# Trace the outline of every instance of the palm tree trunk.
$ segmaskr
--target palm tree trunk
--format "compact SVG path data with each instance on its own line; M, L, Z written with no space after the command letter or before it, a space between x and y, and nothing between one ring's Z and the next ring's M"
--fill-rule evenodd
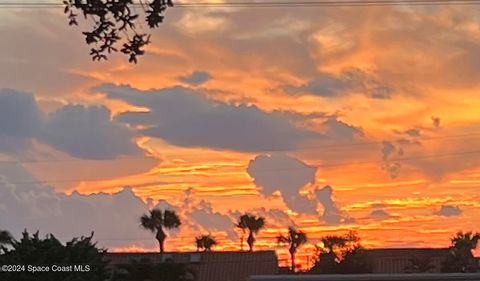
M295 250L291 248L289 251L291 256L291 270L294 274L295 270Z
M245 232L246 231L242 230L241 242L240 247L242 252L243 251L244 239Z
M247 242L249 246L249 251L252 252L253 250L253 245L255 241L255 239L254 235L252 231L249 231L249 233L248 237Z
M164 252L164 244L166 237L166 235L162 228L160 228L157 232L156 238L159 243L160 254Z

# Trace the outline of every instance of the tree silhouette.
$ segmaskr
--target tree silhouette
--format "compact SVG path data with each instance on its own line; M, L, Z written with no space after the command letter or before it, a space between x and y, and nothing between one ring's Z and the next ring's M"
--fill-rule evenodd
M142 215L140 219L141 226L145 229L150 231L156 235L155 237L159 244L160 252L163 253L164 251L164 243L167 236L164 229L169 229L178 228L181 224L180 219L174 211L168 210L163 211L158 209L153 209L147 214Z
M334 235L330 235L321 238L321 241L323 245L323 251L327 253L335 253L335 251L340 250L341 250L345 247L346 247L349 242L350 241L348 237Z
M4 245L11 244L13 240L13 238L9 232L5 230L0 230L0 245Z
M204 252L211 251L211 249L212 247L217 244L217 241L209 234L207 235L203 235L196 237L196 243L197 251L200 251L202 248Z
M238 222L236 226L244 231L248 230L248 234L247 243L249 246L249 251L253 251L253 247L256 240L255 236L259 231L261 229L265 226L265 218L252 215L248 214L245 214L240 217Z
M311 272L318 273L322 273L331 274L338 273L338 264L342 257L342 253L343 249L348 243L348 238L342 236L332 235L328 235L321 238L322 247L317 246L317 252L318 256L314 266L311 270Z
M156 28L163 22L167 8L173 6L173 0L144 0L137 3L132 0L64 0L65 9L64 11L68 18L69 25L78 25L78 14L82 14L86 20L93 20L93 26L91 30L83 32L87 44L92 47L90 53L93 61L106 60L108 55L119 50L118 44L123 43L120 51L129 56L129 62L133 63L137 63L137 56L143 55L145 52L143 48L150 43L150 34L138 32L136 23L140 18L134 7L140 5L145 13L145 21L150 29ZM125 36L126 40L122 41L121 33Z
M12 244L13 242L13 238L11 234L7 231L3 230L0 230L0 253L1 253L6 250L4 247L6 245Z
M299 231L292 227L289 227L289 230L287 235L278 235L277 240L278 244L287 244L289 247L289 251L291 258L291 271L294 272L296 267L295 264L295 255L299 247L300 247L307 242L307 237L305 232Z
M115 270L115 274L111 281L149 281L153 280L158 281L193 281L195 276L194 271L190 269L187 265L179 263L175 263L170 260L160 263L154 264L148 259L144 259L138 260L133 260L128 264L119 265Z
M322 246L317 246L317 260L310 272L315 273L338 274L368 273L372 271L372 264L370 259L361 245L360 240L356 232L349 232L345 235L328 235L321 238Z
M83 271L73 270L69 272L38 272L34 275L26 269L19 272L0 272L0 279L7 281L103 281L107 280L108 276L106 267L107 263L104 259L105 250L97 248L92 241L93 235L86 237L75 238L65 244L63 244L51 234L46 236L46 238L40 238L38 232L32 235L25 231L20 241L13 241L10 249L0 256L0 264L7 264L25 266L30 265L35 267L51 265L64 266L77 265L77 269L79 269L78 265L82 265Z
M344 254L343 258L338 265L338 273L347 274L373 273L373 264L371 259L363 248L359 246L357 246L351 249L350 249Z
M480 240L480 233L466 232L467 233L459 232L451 239L452 245L445 261L442 266L442 272L475 272L478 270L478 266L475 261L472 251L477 248L478 243Z

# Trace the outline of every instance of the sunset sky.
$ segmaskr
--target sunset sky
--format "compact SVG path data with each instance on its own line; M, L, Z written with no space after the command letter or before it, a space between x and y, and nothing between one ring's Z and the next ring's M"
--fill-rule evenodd
M211 232L221 243L215 250L239 250L241 233L233 227L237 217L246 211L266 217L267 226L258 236L257 249L275 249L285 259L285 249L276 245L275 237L293 225L306 232L311 241L299 253L304 257L312 255L320 236L357 230L365 247L446 247L454 232L479 230L480 198L480 6L425 6L281 8L173 8L168 11L165 23L152 32L152 43L137 65L129 64L123 55L114 55L106 62L92 62L81 32L87 26L69 27L61 8L0 8L0 176L0 229L8 229L17 237L24 228L54 234L63 239L94 233L100 245L115 251L158 250L153 236L140 228L138 218L149 209L155 207L175 209L184 222L179 231L170 232L166 250L194 250L194 236Z

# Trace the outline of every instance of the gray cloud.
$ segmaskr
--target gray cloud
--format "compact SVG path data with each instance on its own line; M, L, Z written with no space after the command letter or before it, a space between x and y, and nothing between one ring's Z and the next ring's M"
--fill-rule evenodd
M31 231L39 230L42 234L52 233L64 240L83 235L88 235L91 231L95 231L95 238L99 240L100 245L106 247L115 247L124 246L133 241L121 240L127 238L137 238L146 237L145 232L138 227L138 219L140 215L148 210L148 206L132 192L131 188L125 188L118 193L110 194L103 193L88 195L83 195L75 192L70 195L57 192L47 186L35 185L18 185L10 184L4 177L0 177L0 225L10 230L17 238L25 228ZM134 241L147 247L155 246L154 239L150 241Z
M125 86L104 85L98 89L105 92L108 98L122 100L134 105L148 108L150 112L127 112L119 115L116 120L135 126L142 125L141 133L148 136L161 138L172 144L187 147L205 147L221 149L229 149L252 152L267 150L287 150L295 148L305 141L318 136L318 134L296 127L285 117L278 115L265 113L255 106L237 106L220 103L209 100L201 94L191 90L180 87L142 92Z
M397 148L393 143L388 141L384 141L382 144L382 151L381 149L383 162L382 167L383 170L387 171L391 178L395 178L399 176L400 170L402 166L399 162L391 161L391 157L395 155L399 155L399 156L403 155L403 151L401 148Z
M331 224L338 224L344 219L341 213L341 211L333 200L333 188L328 185L324 187L315 191L316 198L322 205L324 210L323 211L322 218L326 223Z
M388 212L382 209L377 209L370 212L369 217L374 219L381 220L390 218L391 216Z
M295 225L295 223L284 210L278 209L268 209L264 207L259 208L255 208L246 210L241 210L229 211L229 215L233 218L237 220L240 216L246 213L251 214L265 218L265 222L268 227L285 228L283 227L290 225Z
M326 186L320 189L315 189L314 194L306 195L302 195L298 192L305 186L315 184L315 175L317 171L316 167L310 166L300 160L284 154L277 154L268 155L259 155L250 161L247 172L254 181L255 185L259 187L261 192L266 196L271 196L275 191L280 191L283 200L289 209L299 213L313 214L317 214L317 205L321 204L324 210L319 218L329 224L347 223L353 220L344 214L334 201L333 196L333 188L330 186Z
M25 138L30 138L35 136L40 128L45 117L43 113L38 107L36 102L32 94L20 92L12 89L0 89L0 135L5 136Z
M179 77L179 80L183 82L191 85L196 86L200 85L208 81L212 78L210 74L208 72L202 71L196 71L190 74L191 75Z
M315 181L315 175L317 168L308 165L297 159L284 154L274 154L270 155L260 155L251 160L246 171L254 181L255 185L261 188L261 192L266 196L270 196L276 191L280 191L285 204L293 211L303 213L316 213L316 202L304 196L299 194L300 189L308 184L313 184Z
M222 232L226 234L229 239L234 240L238 237L234 229L234 222L231 217L231 214L225 214L215 211L211 203L205 200L197 201L193 189L186 189L176 205L161 199L154 207L155 208L175 210L180 217L182 222L181 230L174 230L170 233L177 237L181 232L184 235L191 235L192 232L198 234L208 232Z
M153 206L154 209L169 210L178 211L179 209L175 206L169 203L168 201L162 199L160 200L159 200L157 204ZM149 203L153 202L151 201L153 200L149 199ZM150 205L152 205L151 203Z
M38 107L32 94L24 93L9 89L0 89L0 151L13 152L18 152L27 148L30 146L32 138L38 135L45 118L45 116Z
M134 142L132 132L122 125L110 119L110 110L105 107L99 106L67 105L49 115L48 121L43 135L43 139L52 146L66 152L75 157L91 159L112 159L120 155L141 155L141 151Z
M442 205L439 210L434 213L438 215L440 216L449 217L461 216L460 215L464 212L458 206Z
M188 211L186 214L191 223L194 223L200 226L202 230L207 231L222 231L226 232L228 236L231 240L236 240L237 236L234 230L234 223L231 218L227 215L219 213L214 211L210 203L202 200L198 205L193 207L192 210Z
M299 87L287 86L286 91L290 93L303 93L316 95L326 97L338 97L356 93L360 93L372 98L379 99L386 99L390 98L393 92L392 88L373 75L366 72L358 68L351 68L343 70L339 75L335 75L327 73L320 73L306 84Z
M51 233L62 239L66 240L83 235L88 235L91 231L95 231L95 236L101 247L124 247L133 244L140 247L153 248L157 246L154 238L148 240L149 234L139 227L139 217L152 208L168 209L176 211L182 221L182 227L178 230L169 231L169 236L176 237L192 233L182 231L186 230L199 232L214 231L225 232L231 240L236 239L233 222L229 215L214 211L210 203L205 201L195 202L190 198L190 203L177 205L164 200L156 201L152 199L143 200L134 194L132 188L126 187L118 192L111 194L102 193L87 195L74 192L70 195L55 191L47 186L36 184L28 184L16 185L9 182L11 177L23 176L30 181L36 181L30 174L18 165L14 171L0 172L0 226L9 230L17 237L25 228L31 231L39 230L42 234Z
M348 124L340 120L336 117L329 117L323 124L326 130L325 133L327 136L336 139L342 139L353 140L357 137L362 137L365 135L362 128L359 128Z
M0 150L7 152L17 152L21 149L28 149L33 139L47 144L58 150L65 152L72 156L87 159L113 159L120 155L140 155L142 150L133 142L134 134L122 124L112 120L110 111L105 107L99 106L67 105L50 114L44 113L39 107L32 94L25 93L3 88L0 92Z

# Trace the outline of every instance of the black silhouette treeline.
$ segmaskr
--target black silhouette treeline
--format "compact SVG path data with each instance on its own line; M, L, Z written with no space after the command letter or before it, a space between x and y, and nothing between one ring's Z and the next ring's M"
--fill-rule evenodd
M135 261L119 266L121 270L117 271L113 274L108 272L107 263L104 258L105 249L99 249L93 241L93 234L87 237L75 238L63 245L54 235L48 235L44 238L40 238L38 232L32 235L25 230L22 237L19 241L15 240L7 230L0 230L0 265L10 264L15 265L30 265L37 266L38 273L33 275L26 270L22 273L14 272L2 272L0 276L2 281L63 281L67 280L84 281L108 280L117 281L141 281L148 280L171 281L183 281L194 280L195 274L187 265L177 264L167 259L159 264L146 260ZM371 273L373 266L367 252L362 246L360 238L356 232L349 232L344 235L327 235L320 239L320 245L316 245L317 251L314 264L307 272L314 274L346 274ZM442 272L476 272L480 270L472 251L477 248L480 238L480 234L471 232L458 232L451 240L451 245L441 269ZM166 231L181 227L181 220L175 211L167 210L153 209L139 218L141 227L152 232L158 242L160 253L165 252ZM300 247L308 242L307 233L290 226L287 233L278 235L277 239L278 244L287 245L291 261L290 272L295 273L298 266L295 259L296 253ZM235 226L248 233L248 239L249 251L253 251L256 235L265 225L265 218L249 214L245 214L240 216ZM430 272L434 267L430 258L423 259L412 257L409 265L405 267L405 272L412 273L423 273ZM74 272L66 270L60 274L49 272L42 272L42 265L53 264L60 266L79 265L87 265L91 268L86 272ZM218 242L210 233L195 237L195 243L198 251L210 252Z

